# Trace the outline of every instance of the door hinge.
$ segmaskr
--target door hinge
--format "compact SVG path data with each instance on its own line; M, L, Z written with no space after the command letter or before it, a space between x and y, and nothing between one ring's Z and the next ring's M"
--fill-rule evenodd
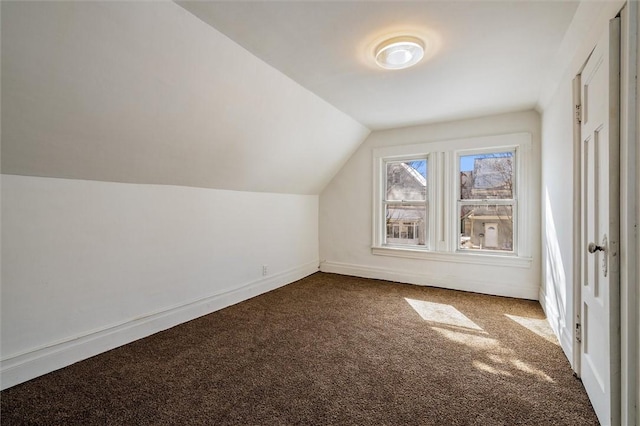
M582 122L581 109L581 105L576 103L574 111L575 113L575 119L577 123L581 123Z
M579 344L580 343L582 342L581 331L581 325L580 323L576 323L575 326L575 332L576 340Z

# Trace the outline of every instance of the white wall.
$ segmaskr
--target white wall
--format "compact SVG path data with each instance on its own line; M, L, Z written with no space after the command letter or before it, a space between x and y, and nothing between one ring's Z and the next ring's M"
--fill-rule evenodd
M563 349L573 366L573 326L574 322L573 271L574 254L573 241L574 212L573 207L574 175L573 118L572 80L580 71L601 34L608 28L608 21L616 15L622 6L623 2L582 2L564 40L570 40L569 47L561 52L564 56L564 68L555 80L549 82L541 98L542 122L542 239L543 268L540 301L554 330L558 336Z
M369 132L366 128L257 58L173 2L1 2L2 56L2 237L0 374L3 388L285 284L318 270L318 194ZM262 265L268 265L268 276L262 277Z
M542 152L542 238L543 268L540 300L550 323L557 335L568 357L571 355L573 314L573 214L573 132L572 87L570 81L565 85L561 86L549 106L545 110L543 115Z
M432 142L474 137L526 132L532 134L532 164L539 164L540 130L539 114L533 110L460 121L373 132L359 148L320 195L320 254L322 271L393 280L424 285L428 285L502 295L537 299L539 286L540 256L540 227L537 213L539 209L539 169L532 166L531 211L533 218L531 249L533 256L529 267L510 267L388 257L372 254L372 152L373 148Z
M156 185L132 184L2 175L2 384L3 388L272 289L313 273L318 267L318 196L255 193ZM262 265L268 265L268 276L262 276Z
M565 65L558 77L550 81L541 98L542 124L543 257L543 283L541 289L541 302L570 362L574 365L579 354L573 351L573 325L576 319L574 295L574 264L579 254L573 246L573 190L578 178L574 176L571 81L579 72L602 33L607 30L609 20L616 16L625 3L621 1L606 2L582 2L565 38L571 49L560 49L565 58ZM622 127L621 140L621 266L622 270L620 286L621 298L621 420L623 424L636 424L640 418L638 410L640 390L638 331L640 327L637 314L640 306L637 278L639 274L637 254L640 250L637 234L637 221L639 216L637 166L640 162L637 129L629 116ZM634 102L634 85L624 81L635 81L633 73L639 68L630 65L630 61L638 61L638 34L627 34L626 28L637 29L640 16L637 2L628 2L625 7L633 12L631 25L623 25L623 44L630 47L622 52L622 101L632 106ZM636 109L639 101L635 98Z

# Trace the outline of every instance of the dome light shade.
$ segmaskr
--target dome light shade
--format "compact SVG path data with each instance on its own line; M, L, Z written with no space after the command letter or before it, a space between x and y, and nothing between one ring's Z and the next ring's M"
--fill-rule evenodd
M404 36L391 38L378 45L375 50L375 59L377 64L381 67L387 69L403 69L417 64L424 57L424 42L416 37Z

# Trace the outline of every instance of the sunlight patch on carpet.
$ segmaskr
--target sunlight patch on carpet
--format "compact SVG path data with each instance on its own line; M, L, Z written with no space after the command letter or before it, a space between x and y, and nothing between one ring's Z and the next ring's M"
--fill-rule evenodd
M476 360L473 362L473 366L477 369L485 372L507 376L512 376L514 375L507 370L509 369L535 376L540 380L550 383L556 383L549 375L525 362L511 356L502 356L495 354L487 354L487 356L493 365L493 366L483 362ZM510 352L507 349L506 352Z
M454 307L449 305L406 298L405 299L409 304L424 320L448 325L458 327L462 327L470 329L482 331L482 328L480 327Z
M515 322L548 341L558 346L558 342L553 332L546 319L542 319L530 318L520 316L505 314L505 316Z
M487 372L493 374L508 376L512 376L512 374L507 371L501 370L502 369L497 369L489 365L479 361L475 360L473 362L473 366L479 370Z
M436 327L430 327L435 331L439 333L444 337L453 342L463 344L478 350L486 350L500 347L499 342L495 339L465 332L456 331L444 328Z
M517 359L511 359L511 363L519 370L526 373L534 375L538 377L542 380L552 383L556 383L552 378L542 371L535 368L531 366L524 362Z

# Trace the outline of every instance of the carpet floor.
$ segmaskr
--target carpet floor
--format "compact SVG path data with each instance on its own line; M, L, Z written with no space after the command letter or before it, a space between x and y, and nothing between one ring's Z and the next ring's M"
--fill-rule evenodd
M292 284L13 387L0 393L2 425L34 424L51 425L159 425L163 424L252 425L308 424L407 425L593 425L599 424L580 381L572 376L571 368L551 331L537 302L328 274L317 273Z

